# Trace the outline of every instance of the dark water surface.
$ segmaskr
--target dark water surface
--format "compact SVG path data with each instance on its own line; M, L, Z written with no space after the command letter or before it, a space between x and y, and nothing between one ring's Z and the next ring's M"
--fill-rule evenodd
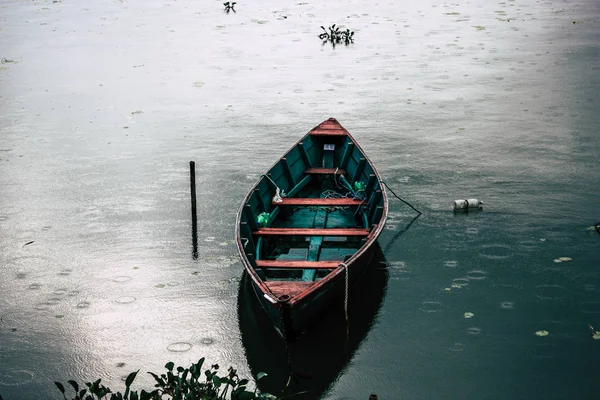
M335 117L355 136L393 190L424 212L400 237L415 214L401 202L391 202L389 223L380 240L387 268L385 297L381 292L365 332L344 363L315 351L315 390L326 399L366 399L371 392L384 399L599 399L600 342L591 338L588 323L600 327L600 235L590 228L600 217L600 3L594 0L572 2L523 0L452 2L433 1L369 2L238 2L237 13L224 14L220 2L109 0L93 2L5 0L0 7L0 133L0 393L4 399L60 399L52 381L103 379L114 390L123 388L122 378L132 371L161 371L167 360L186 366L204 356L211 363L236 366L243 377L257 371L249 363L261 350L237 321L242 270L233 241L235 215L241 200L256 178L304 133L327 117ZM191 259L188 161L197 161L200 258ZM357 32L352 46L320 46L319 25L341 24ZM468 197L483 199L486 208L478 214L453 215L452 200ZM344 341L344 329L331 329L331 335ZM137 383L149 386L151 377L140 374Z

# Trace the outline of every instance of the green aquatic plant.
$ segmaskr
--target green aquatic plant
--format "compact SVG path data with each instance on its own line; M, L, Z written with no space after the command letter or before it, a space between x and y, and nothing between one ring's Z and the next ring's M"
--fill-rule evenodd
M131 386L139 370L129 374L125 381L125 392L113 392L101 383L101 379L85 383L86 388L82 387L74 380L69 380L68 384L72 387L75 393L71 400L163 400L169 399L174 400L202 399L209 400L276 400L276 397L267 393L259 393L256 389L252 391L247 390L249 379L240 379L235 369L229 367L227 373L220 377L218 364L212 365L202 373L202 369L205 359L201 358L198 362L193 364L188 368L179 367L175 368L174 362L168 362L165 366L167 372L160 375L150 372L156 382L152 391L141 390L141 392L131 391ZM67 399L65 386L59 382L54 383L65 399ZM261 372L256 377L257 381L268 375Z
M236 12L236 9L235 11L234 7L236 3L237 2L226 2L222 4L226 7L225 8L226 13L229 13L231 11Z
M340 27L336 27L336 24L332 24L327 30L324 26L320 26L324 32L318 36L322 41L323 39L323 44L329 42L335 47L336 44L344 43L346 46L353 42L354 32L349 29L341 30Z

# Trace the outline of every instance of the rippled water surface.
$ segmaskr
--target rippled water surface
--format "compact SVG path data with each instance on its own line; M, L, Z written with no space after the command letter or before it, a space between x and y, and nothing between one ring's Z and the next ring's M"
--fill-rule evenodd
M103 379L113 390L123 387L122 379L136 369L160 372L167 360L186 366L204 356L212 363L236 366L243 377L251 375L250 354L257 354L237 323L241 268L233 241L235 212L254 180L303 134L327 117L335 117L355 136L393 190L424 213L406 229L415 214L401 202L391 200L389 225L380 238L388 273L385 294L369 332L319 396L326 399L367 399L371 392L383 399L592 399L600 393L597 376L600 342L592 339L588 324L600 327L600 235L590 227L600 219L600 95L600 3L594 0L571 2L522 0L453 2L432 1L370 2L238 2L235 13L224 13L220 2L109 0L94 2L6 0L0 4L0 224L0 393L4 399L60 399L52 381ZM198 260L192 259L188 161L196 161L200 244ZM347 46L320 45L320 26L335 23L355 31L355 43ZM485 201L480 213L452 214L452 200L469 197ZM149 387L151 377L140 375L136 383Z

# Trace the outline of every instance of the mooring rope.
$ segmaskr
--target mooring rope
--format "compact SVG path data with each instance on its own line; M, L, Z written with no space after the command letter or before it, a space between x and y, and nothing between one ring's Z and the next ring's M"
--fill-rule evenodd
M286 195L284 191L279 188L277 184L273 181L271 177L270 178L267 174L263 174L262 176L268 179L275 187L278 192L279 190L280 197L286 197Z
M385 185L388 190L399 200L406 204L420 215L422 214L421 212L414 207L409 203L401 198L393 192L393 191L384 181L380 181L381 184Z
M347 340L349 341L350 336L349 331L349 318L348 314L349 292L349 275L348 266L343 262L338 265L343 267L344 268L345 276L345 290L344 305L344 309L346 325L346 332Z
M336 167L336 168L333 174L334 180L335 183L337 188L340 189L341 187L338 182L337 178L337 174L339 167Z

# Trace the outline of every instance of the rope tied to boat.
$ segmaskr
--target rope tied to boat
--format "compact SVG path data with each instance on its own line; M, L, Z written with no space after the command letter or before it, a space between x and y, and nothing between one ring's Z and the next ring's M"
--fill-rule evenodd
M345 288L344 305L344 309L346 325L346 332L347 340L349 341L350 336L349 319L348 314L349 292L349 273L347 264L344 263L346 262L343 262L338 265L344 269L345 277Z
M340 189L341 187L338 182L337 179L337 175L339 168L340 167L336 167L336 168L333 174L334 180L335 183L337 188Z
M414 207L411 204L404 200L394 193L394 191L388 186L386 182L382 181L380 181L380 184L385 185L385 186L392 194L395 197L402 202L407 205L411 208L419 214L417 215L421 215L422 213Z
M287 196L285 193L285 191L280 189L276 183L266 174L261 175L266 178L272 183L276 190L276 193L273 198L273 202L278 202L276 203L282 202L282 198Z

